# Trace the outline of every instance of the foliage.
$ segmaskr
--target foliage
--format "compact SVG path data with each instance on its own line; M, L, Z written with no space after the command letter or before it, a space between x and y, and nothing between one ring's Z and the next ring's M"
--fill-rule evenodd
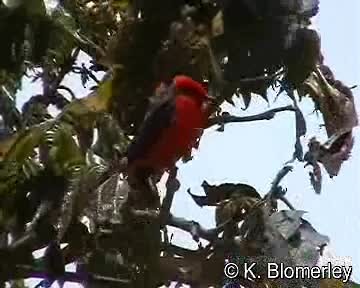
M263 264L270 258L293 265L316 265L329 239L319 233L303 217L304 211L297 211L285 197L286 191L279 183L292 169L289 162L277 175L269 191L256 191L251 185L240 183L226 183L216 186L203 181L204 196L190 194L198 206L216 206L216 227L209 230L192 221L176 217L170 213L173 196L179 187L175 169L170 172L166 185L167 191L164 201L147 201L148 191L137 190L127 185L125 151L142 122L155 87L181 73L188 75L199 81L207 81L212 95L216 96L217 108L209 119L209 127L216 125L221 132L227 123L270 120L278 113L286 111L293 112L296 120L296 141L293 159L314 166L309 178L316 192L321 190L321 163L331 177L338 175L342 162L348 159L353 145L352 129L358 124L352 91L336 78L325 63L320 50L320 36L308 26L319 9L319 0L260 1L234 0L171 1L159 0L110 1L60 0L54 9L49 9L49 1L38 0L0 1L0 32L3 41L0 51L0 282L39 276L46 279L39 284L48 287L56 280L86 283L90 287L157 287L175 281L201 287L224 285L223 270L226 255L238 256L246 262L259 262L258 274L264 276ZM290 98L294 105L274 108L258 115L239 117L221 111L221 103L233 103L233 96L242 97L247 108L256 94L266 101L269 88ZM300 138L306 134L306 121L297 103L303 97L310 97L324 118L328 141L323 144L313 137L304 156ZM335 280L306 282L299 280L285 283L266 279L250 281L240 277L240 283L247 287L346 287ZM14 102L24 76L43 81L42 94L32 96L19 111ZM172 245L165 226L173 226L189 232L200 248L194 251ZM88 96L77 100L72 88L63 85L64 76L79 74L84 87L91 79L97 83ZM76 62L81 51L92 58L91 67ZM30 253L47 246L44 256L36 261ZM65 272L64 265L76 261L76 273ZM277 201L284 201L290 210L277 211ZM52 104L61 112L55 117L48 111ZM98 71L106 72L102 80L98 79ZM12 287L21 287L21 281L12 282ZM205 247L200 244L200 238L209 241ZM85 216L89 221L88 228L82 223ZM7 238L9 234L13 238L10 244ZM68 244L60 249L60 243Z

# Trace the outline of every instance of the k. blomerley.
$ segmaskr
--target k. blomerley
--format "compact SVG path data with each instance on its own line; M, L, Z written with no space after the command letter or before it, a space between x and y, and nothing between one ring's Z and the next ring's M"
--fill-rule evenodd
M341 266L337 266L330 263L326 266L322 266L320 267L316 266L312 267L303 267L287 266L282 263L268 263L267 268L267 274L268 279L323 279L336 279L341 280L345 283L349 281L352 273L352 267Z

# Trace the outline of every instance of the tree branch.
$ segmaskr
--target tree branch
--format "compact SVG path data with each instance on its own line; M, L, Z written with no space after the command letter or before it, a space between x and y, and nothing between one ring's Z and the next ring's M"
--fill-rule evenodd
M167 180L166 185L167 190L166 195L163 201L160 213L160 216L161 226L167 225L166 224L170 216L170 211L175 193L179 188L180 184L176 177L178 168L177 167L173 167L170 172Z
M293 171L293 167L289 165L287 165L283 167L282 168L277 174L275 178L272 182L271 185L271 190L270 188L269 194L274 194L277 190L279 185L282 180L288 173Z
M154 221L158 221L159 219L159 211L154 209L149 209L143 210L131 208L129 211L132 216L136 218L144 218L144 220L149 221L149 220Z
M283 68L280 69L280 70L270 75L264 75L253 77L246 78L242 78L238 81L237 82L239 85L244 84L252 83L256 82L273 80L278 77L285 73Z
M263 198L266 200L270 200L271 201L275 199L276 200L280 200L286 204L291 210L295 210L294 206L291 204L289 200L285 197L286 191L280 186L279 185L282 180L288 173L293 171L293 167L289 165L286 165L278 172L275 178L272 183L271 188L267 195Z
M192 250L182 247L177 246L172 244L164 243L162 243L162 248L160 249L170 255L174 256L175 255L188 258L189 259L203 257L205 257L208 251L203 249L201 250Z
M104 282L112 283L118 285L124 285L121 287L130 287L131 283L131 279L122 279L111 277L104 276L96 274L89 273L65 272L61 279L65 282L84 283L92 281L103 283ZM34 267L30 265L19 265L12 271L11 271L10 275L1 275L1 278L8 279L23 278L21 279L32 278L47 278L52 276L46 272L41 270Z
M275 108L272 109L259 114L248 116L241 117L228 114L222 114L221 116L217 116L210 119L209 118L208 128L215 125L219 125L224 126L222 125L230 123L249 122L263 120L269 120L273 119L276 113L286 111L296 111L295 107L291 105Z
M210 229L203 228L200 224L194 221L190 221L183 218L177 217L170 214L169 217L168 225L175 227L190 233L195 241L198 242L200 237L210 242L214 241L217 237L217 235L223 231L225 225L223 224L220 226Z

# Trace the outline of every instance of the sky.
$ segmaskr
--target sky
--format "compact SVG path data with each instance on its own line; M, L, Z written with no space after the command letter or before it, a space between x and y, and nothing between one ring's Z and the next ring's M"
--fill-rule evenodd
M277 172L292 155L295 141L295 125L293 113L285 112L276 115L273 120L242 124L228 124L223 132L218 132L213 129L206 132L200 144L199 150L194 154L194 160L184 164L179 163L179 179L181 183L181 189L176 193L172 209L172 214L197 221L206 227L214 227L214 211L210 208L200 208L196 206L186 192L189 187L195 195L203 193L200 186L204 179L211 184L218 184L226 182L236 183L238 182L247 183L255 187L263 195L269 190L271 182ZM355 145L350 160L344 163L339 175L331 180L323 171L323 186L321 195L315 194L311 187L308 174L309 170L303 168L303 164L297 163L293 172L286 177L281 184L288 189L287 197L297 209L307 211L306 217L317 231L330 237L329 255L339 257L335 258L342 263L350 260L353 266L353 280L360 282L360 250L357 245L360 241L360 134L359 129L354 129ZM337 78L349 86L360 85L360 0L332 1L322 0L320 8L320 12L313 22L314 27L320 32L325 63L330 66ZM325 140L325 130L319 126L323 119L312 113L314 107L312 101L304 98L300 105L308 124L308 132L303 142L305 144L313 135ZM237 99L237 108L226 104L222 107L231 113L242 116L255 114L269 109L269 105L259 98L254 101L246 112L241 111L242 101ZM40 88L39 84L30 84L25 80L23 89L17 96L19 107ZM173 243L192 248L197 247L188 234L173 229L174 233ZM79 97L87 94L86 89L81 88L78 78L68 77L65 82L74 89ZM270 97L270 108L292 104L284 94L273 104L274 97ZM353 90L358 111L360 111L360 87ZM36 282L30 281L30 287Z

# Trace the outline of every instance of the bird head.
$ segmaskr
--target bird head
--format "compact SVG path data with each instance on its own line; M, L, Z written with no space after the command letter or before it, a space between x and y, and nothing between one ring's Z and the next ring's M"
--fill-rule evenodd
M201 103L206 102L213 102L215 97L211 97L208 93L206 88L200 83L196 81L190 77L183 75L179 75L174 78L174 82L177 94L178 93L185 93L192 97L193 97Z

